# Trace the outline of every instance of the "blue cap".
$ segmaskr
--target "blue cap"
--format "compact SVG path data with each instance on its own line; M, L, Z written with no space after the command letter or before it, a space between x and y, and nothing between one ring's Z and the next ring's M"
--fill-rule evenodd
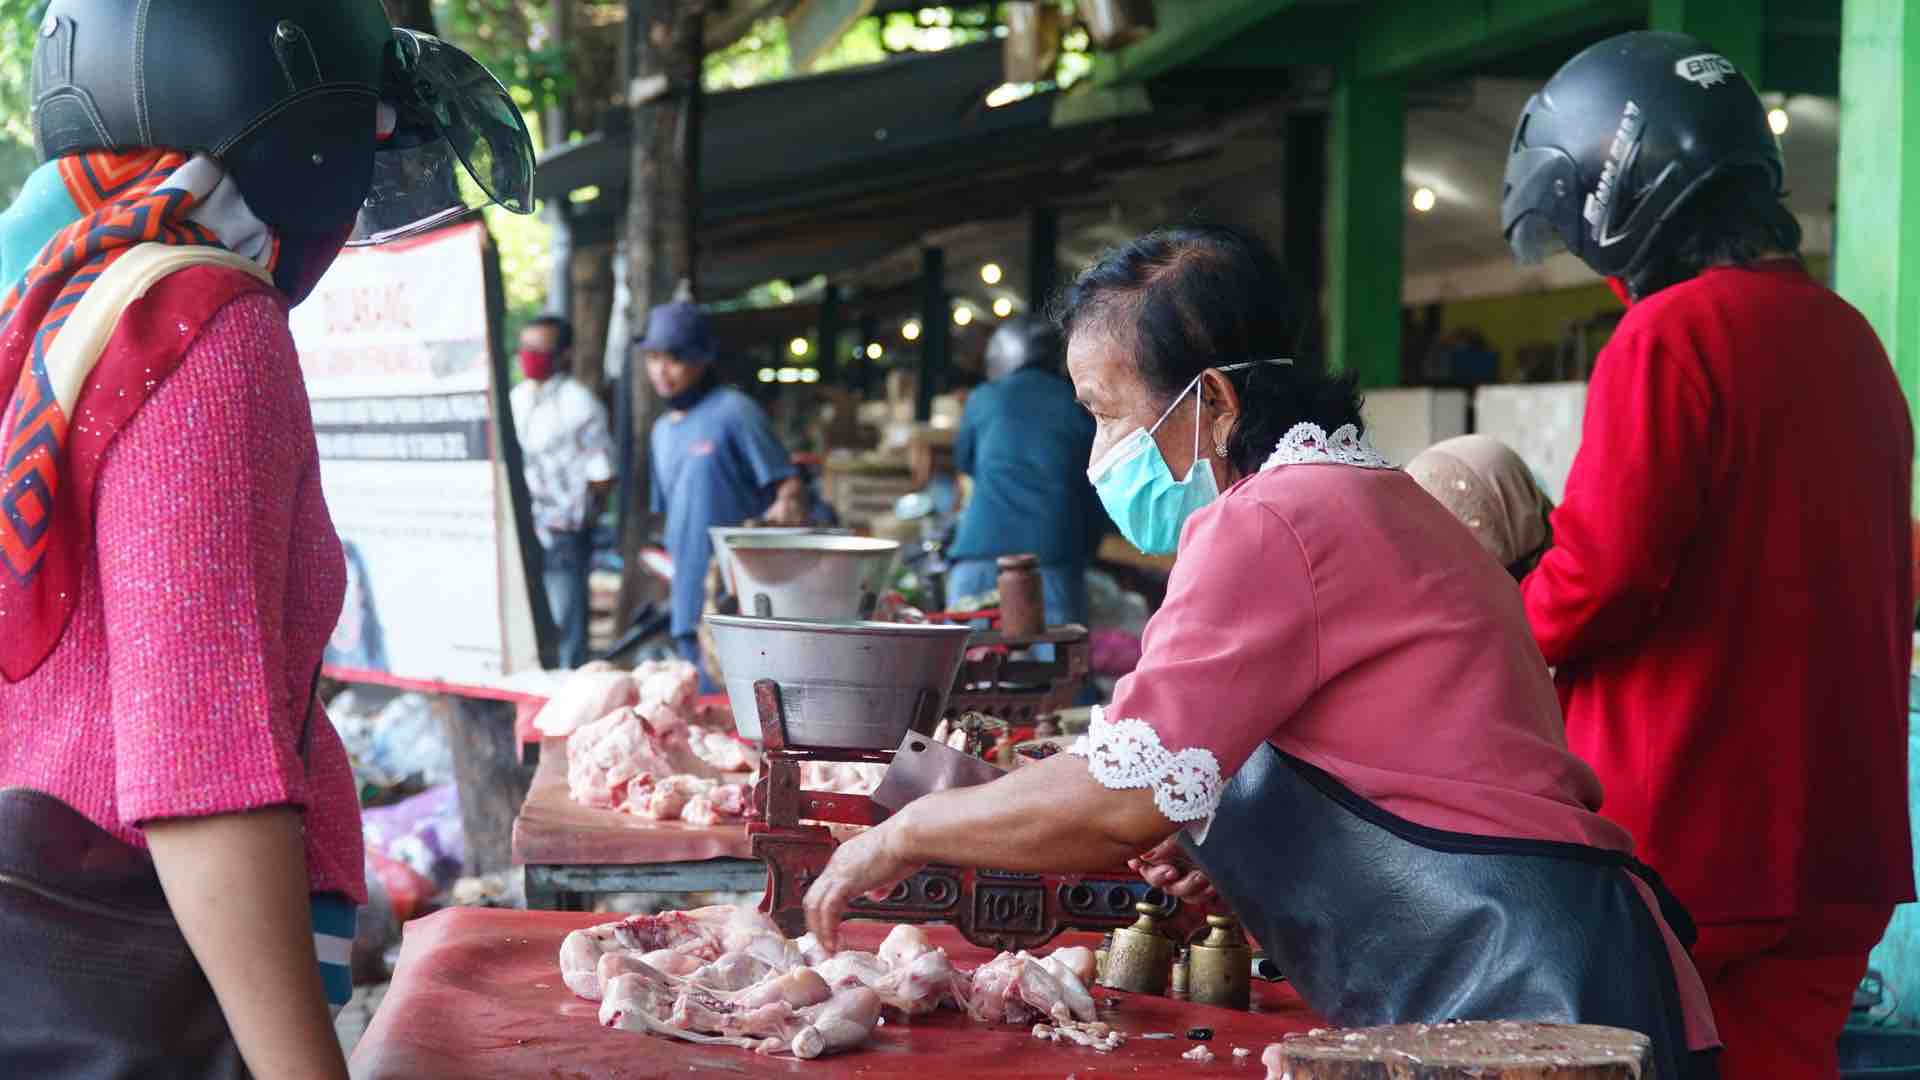
M668 353L684 361L708 362L714 358L715 347L709 322L698 306L690 302L676 301L653 308L649 314L646 333L634 344L643 351Z

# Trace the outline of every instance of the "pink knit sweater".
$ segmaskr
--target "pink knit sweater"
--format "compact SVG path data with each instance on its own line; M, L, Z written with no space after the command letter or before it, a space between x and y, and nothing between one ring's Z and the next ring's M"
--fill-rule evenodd
M85 570L74 620L48 660L21 684L0 684L0 786L24 786L54 794L124 841L144 846L141 824L154 819L207 816L279 805L303 807L311 890L341 892L364 904L363 852L356 790L343 746L322 709L312 709L303 760L298 744L315 671L343 601L344 556L323 499L309 407L282 300L258 293L235 299L208 322L182 362L113 442L97 485L95 550Z

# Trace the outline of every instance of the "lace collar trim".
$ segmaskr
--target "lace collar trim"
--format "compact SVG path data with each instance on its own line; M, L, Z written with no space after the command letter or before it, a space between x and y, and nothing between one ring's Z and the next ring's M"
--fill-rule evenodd
M1331 463L1371 469L1392 469L1392 465L1353 424L1343 425L1330 434L1316 424L1304 422L1295 425L1279 440L1273 453L1261 467L1261 471L1292 464Z

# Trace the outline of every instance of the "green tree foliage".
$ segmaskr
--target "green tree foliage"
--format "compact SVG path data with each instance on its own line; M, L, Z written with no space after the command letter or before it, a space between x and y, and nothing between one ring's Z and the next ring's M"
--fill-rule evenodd
M32 56L38 28L47 0L0 0L0 202L10 203L17 195L21 185L38 163L33 149L30 117Z

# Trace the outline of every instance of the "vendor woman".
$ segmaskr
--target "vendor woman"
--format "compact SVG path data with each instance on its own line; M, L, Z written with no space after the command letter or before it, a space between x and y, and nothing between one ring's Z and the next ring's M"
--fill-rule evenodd
M1629 835L1597 814L1602 792L1592 771L1566 750L1555 692L1510 578L1459 522L1365 441L1353 380L1285 359L1296 337L1281 266L1259 241L1227 228L1190 227L1154 233L1108 254L1066 294L1062 318L1075 392L1098 424L1089 475L1115 523L1145 553L1178 553L1165 604L1146 629L1143 659L1077 748L982 786L931 794L841 848L806 897L809 926L831 946L849 902L934 862L1020 871L1093 871L1118 867L1146 851L1149 879L1171 879L1175 835L1200 871L1170 885L1190 895L1210 881L1318 1013L1341 1026L1494 1018L1600 1023L1648 1033L1663 1077L1710 1076L1715 1033L1699 979L1676 935L1687 919L1632 853Z

